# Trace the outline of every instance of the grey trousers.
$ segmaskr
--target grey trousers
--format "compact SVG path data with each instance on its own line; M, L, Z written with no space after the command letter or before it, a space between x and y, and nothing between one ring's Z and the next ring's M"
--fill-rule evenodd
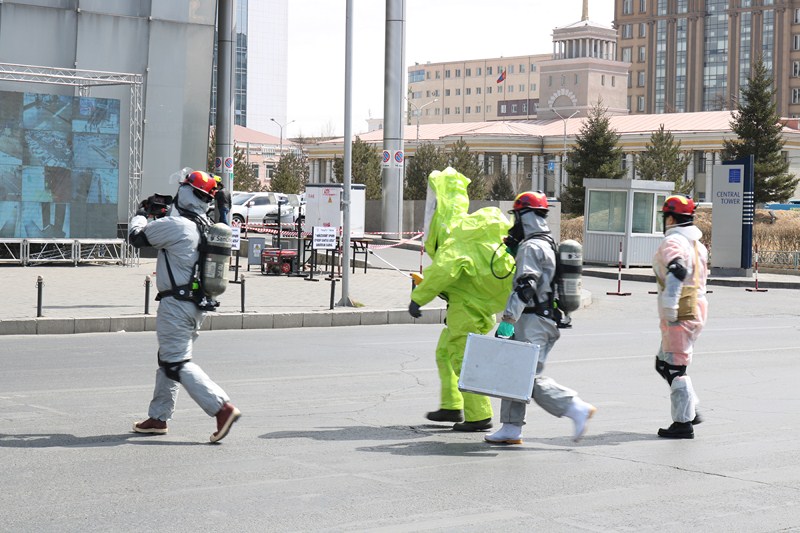
M563 416L572 402L573 398L577 396L576 392L560 385L553 379L542 375L547 358L556 341L560 338L560 332L554 322L534 314L523 314L515 325L515 339L540 346L540 351L533 390L533 400L545 411L557 417ZM521 426L524 425L527 406L525 402L503 399L501 403L500 422Z
M229 399L226 393L197 365L191 361L193 343L205 317L205 313L197 309L193 302L181 301L168 297L160 301L157 315L156 328L159 345L159 359L164 363L178 363L185 361L179 371L180 384L168 377L164 368L159 367L156 373L155 387L148 413L149 417L164 421L169 420L173 415L180 385L185 387L190 397L210 416L214 416Z

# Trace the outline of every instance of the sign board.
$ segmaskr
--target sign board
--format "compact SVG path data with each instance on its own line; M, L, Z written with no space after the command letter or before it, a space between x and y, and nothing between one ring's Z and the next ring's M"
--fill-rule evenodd
M392 166L395 168L403 168L404 164L404 152L401 150L399 150L394 152L393 157L393 162Z
M390 166L391 158L391 154L388 150L384 150L382 153L382 168L389 168Z
M555 161L549 161L547 165L548 172L549 171L554 171L555 169Z
M231 241L231 249L237 252L240 248L240 227L231 227L232 236Z
M217 174L221 173L222 165L222 158L216 156L214 165L215 171Z
M751 275L752 259L752 227L754 212L753 183L752 166L749 161L739 160L713 166L712 171L713 192L712 197L713 226L712 237L712 248L714 252L711 257L712 271L715 275L746 276Z
M539 355L539 345L469 333L467 340L458 386L459 390L520 401L531 402L534 382Z
M333 227L318 226L313 228L312 250L332 250L336 249L336 243L337 229Z

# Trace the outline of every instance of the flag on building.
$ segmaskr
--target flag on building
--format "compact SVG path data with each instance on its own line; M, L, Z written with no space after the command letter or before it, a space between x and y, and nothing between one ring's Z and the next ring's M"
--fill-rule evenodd
M500 75L496 81L496 83L500 83L506 80L506 70L503 70Z

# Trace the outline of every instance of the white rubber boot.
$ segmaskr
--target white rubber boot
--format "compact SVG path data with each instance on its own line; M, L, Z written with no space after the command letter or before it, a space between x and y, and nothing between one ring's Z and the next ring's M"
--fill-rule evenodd
M522 444L522 427L517 425L507 423L503 423L502 427L494 433L485 436L485 441L492 443L507 444Z
M573 439L576 443L582 438L586 431L588 421L598 409L590 404L581 400L580 398L574 397L564 416L571 418L574 422L575 428Z

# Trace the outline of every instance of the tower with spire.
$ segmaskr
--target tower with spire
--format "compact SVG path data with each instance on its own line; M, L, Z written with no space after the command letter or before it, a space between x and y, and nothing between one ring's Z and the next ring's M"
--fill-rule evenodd
M589 20L589 0L583 0L581 21L553 29L553 59L542 64L540 70L540 94L537 118L546 119L586 116L591 108L601 100L609 115L628 114L627 88L630 63L617 60L617 33L615 29Z

